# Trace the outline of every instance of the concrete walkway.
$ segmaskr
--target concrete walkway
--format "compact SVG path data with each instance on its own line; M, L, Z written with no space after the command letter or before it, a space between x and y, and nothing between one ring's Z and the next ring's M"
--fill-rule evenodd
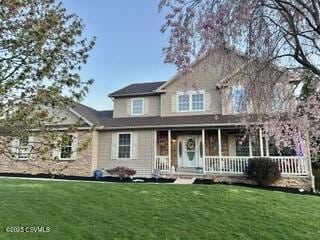
M177 178L173 184L193 184L196 179L197 178Z

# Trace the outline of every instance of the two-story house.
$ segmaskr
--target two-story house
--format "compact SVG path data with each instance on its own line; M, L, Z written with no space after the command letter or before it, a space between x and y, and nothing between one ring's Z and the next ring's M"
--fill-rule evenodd
M81 118L83 123L64 150L57 151L53 154L56 160L49 162L28 159L24 154L20 160L19 153L14 161L8 159L0 161L0 172L38 173L50 168L61 169L62 174L80 176L92 176L94 169L109 169L119 166L135 169L138 177L151 177L155 175L174 178L187 176L212 179L219 181L245 181L243 175L248 159L258 156L268 156L278 163L282 174L282 179L276 184L280 186L311 188L313 183L309 153L305 150L303 156L299 155L292 149L285 151L278 151L273 143L264 137L261 128L250 135L245 134L243 123L236 109L241 109L239 98L241 94L241 87L235 88L231 97L225 93L231 90L220 86L222 76L221 69L221 63L215 54L209 54L196 61L193 65L191 71L178 74L168 81L132 84L108 95L115 102L113 111L98 111L78 103L76 103L63 113L67 116L64 125L71 124ZM91 138L91 144L85 151L76 152L77 145L87 137ZM18 150L27 144L16 142ZM93 132L89 131L90 127L94 124L98 125ZM254 121L257 126L262 123ZM234 58L230 62L239 61Z

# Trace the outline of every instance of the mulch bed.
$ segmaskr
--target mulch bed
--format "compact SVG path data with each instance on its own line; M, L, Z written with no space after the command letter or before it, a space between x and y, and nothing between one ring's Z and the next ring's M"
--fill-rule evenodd
M132 184L133 179L129 178L125 178L121 179L118 177L114 177L108 176L97 179L94 177L69 176L61 175L37 174L10 173L0 173L0 176L10 177L14 177L35 178L33 179L40 178L56 179L71 180L83 180L87 181L106 182L127 183L131 182ZM294 188L277 187L269 186L263 186L253 185L241 183L232 183L232 184L225 182L215 182L211 179L196 179L194 184L209 185L217 184L230 185L241 186L258 189L262 189L272 191L278 191L297 194L308 195L313 195L320 196L320 193L311 192L307 191L300 192L298 189ZM145 183L173 183L176 179L164 178L133 178L136 179L141 179Z

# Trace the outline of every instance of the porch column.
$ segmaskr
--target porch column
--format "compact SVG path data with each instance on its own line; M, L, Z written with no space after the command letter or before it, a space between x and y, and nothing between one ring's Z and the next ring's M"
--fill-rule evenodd
M259 128L259 132L260 142L260 149L261 157L263 157L264 156L263 143L262 128Z
M222 154L221 139L221 130L219 127L218 132L218 147L219 163L219 168L221 174L222 171L222 162L221 158Z
M168 130L168 152L169 164L168 162L169 166L169 169L168 169L170 173L171 169L171 130Z
M203 167L203 172L204 174L206 170L205 159L205 129L202 129L202 159L203 163L202 161Z
M249 156L252 157L252 143L250 134L248 135L249 141Z
M305 134L306 136L304 142L306 148L307 154L307 156L303 155L303 161L307 161L307 164L305 164L309 166L307 167L308 171L308 175L310 176L312 184L312 191L316 190L315 189L315 180L314 182L315 177L313 176L312 167L311 159L310 142L309 143L310 139L309 133L307 130Z
M266 152L266 156L269 157L270 156L269 149L269 138L267 137L265 138Z

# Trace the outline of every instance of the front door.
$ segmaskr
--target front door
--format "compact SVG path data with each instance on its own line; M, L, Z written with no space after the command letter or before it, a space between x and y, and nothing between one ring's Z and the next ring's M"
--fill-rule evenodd
M197 149L198 149L197 142L197 136L183 136L182 139L182 161L183 167L196 167L197 163L197 156L198 158Z

